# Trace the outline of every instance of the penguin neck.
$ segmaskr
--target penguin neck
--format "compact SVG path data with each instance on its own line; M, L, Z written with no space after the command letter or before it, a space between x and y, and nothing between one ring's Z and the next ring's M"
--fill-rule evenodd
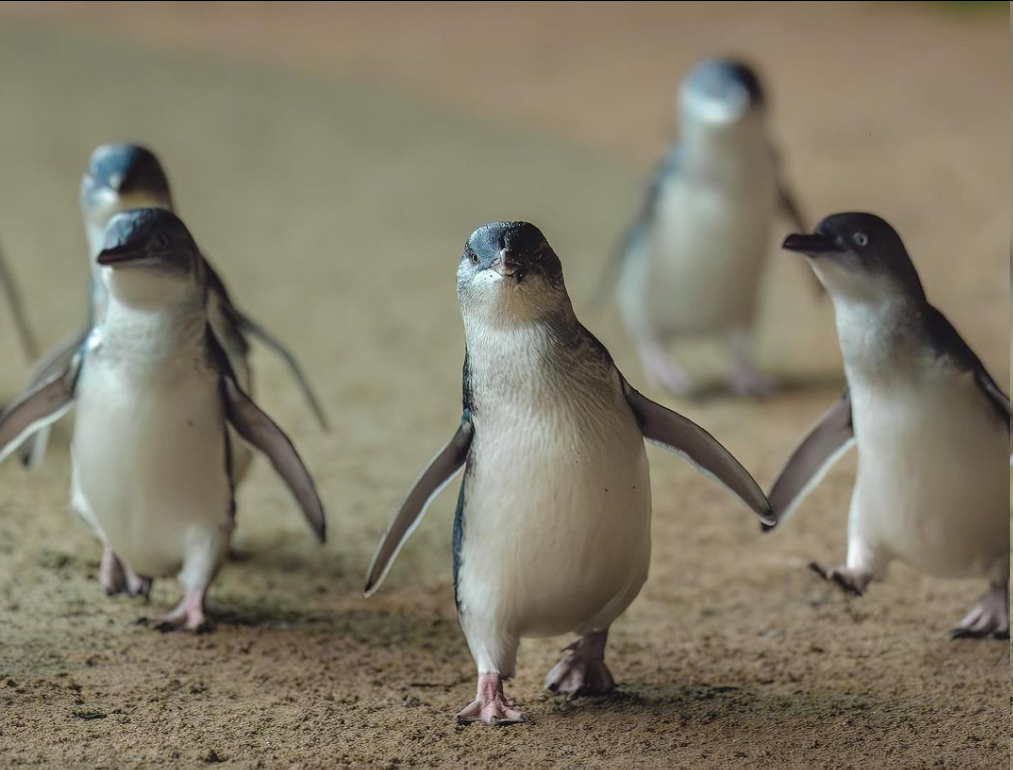
M747 124L730 126L715 126L687 115L682 121L680 141L683 151L682 162L686 173L693 176L728 178L736 178L743 173L747 173L759 162L769 162L770 146L762 125Z
M917 348L925 321L924 305L902 295L879 302L864 302L833 297L836 324L840 345L849 382L855 385L867 382L905 381L918 376L915 367L905 364L916 361Z
M98 328L98 339L105 354L137 362L144 361L155 363L177 360L192 360L206 351L207 317L205 302L197 297L158 309L132 307L109 294L104 316Z
M553 373L560 370L570 372L578 362L581 337L585 335L568 302L564 308L536 320L508 323L485 314L467 313L464 322L466 346L472 387L478 402L487 403L490 396L498 400L527 399L544 390L548 384L560 380Z

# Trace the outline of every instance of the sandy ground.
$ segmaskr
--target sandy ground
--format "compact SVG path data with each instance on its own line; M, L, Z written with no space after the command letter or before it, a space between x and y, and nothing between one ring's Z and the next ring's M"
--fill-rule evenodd
M321 389L335 426L329 436L319 433L275 360L257 355L259 401L290 431L320 482L334 533L326 548L315 547L280 484L261 462L241 492L236 554L210 594L217 629L207 636L159 635L143 624L178 599L175 581L160 581L149 604L103 598L97 580L98 546L68 510L66 426L45 469L28 477L10 463L0 469L0 766L193 766L221 762L238 767L396 766L903 767L1009 767L1010 645L949 642L944 633L980 593L981 585L930 580L901 567L864 599L849 601L815 580L805 564L842 558L854 459L844 460L783 534L762 540L748 514L676 459L651 451L656 514L653 574L641 597L614 629L609 658L622 687L611 699L562 702L539 689L564 640L525 643L512 692L535 722L509 731L456 727L451 716L471 696L473 669L453 612L449 551L452 491L440 498L375 599L358 594L370 552L407 484L456 425L462 344L452 276L464 237L484 220L520 217L540 222L561 255L578 311L635 383L643 380L613 311L594 313L587 302L613 241L636 202L641 178L669 136L673 84L696 56L741 50L761 63L770 80L789 171L812 216L854 206L882 212L902 229L931 294L1008 386L1009 46L1004 13L952 14L923 4L587 4L577 11L554 4L266 4L238 19L224 5L1 3L0 8L0 236L14 259L40 336L52 344L81 318L85 264L75 204L77 179L89 150L100 142L138 137L156 147L168 165L184 215L248 308L297 348ZM676 405L723 439L766 484L802 432L835 396L834 383L793 390L762 405L726 400ZM816 305L797 266L781 256L772 261L762 337L767 366L789 378L839 376L827 308ZM0 318L0 401L15 395L25 374L6 317Z

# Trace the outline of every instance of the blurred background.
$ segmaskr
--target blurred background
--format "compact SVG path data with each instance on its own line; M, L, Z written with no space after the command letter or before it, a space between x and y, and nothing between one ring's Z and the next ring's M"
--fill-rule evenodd
M290 432L320 483L335 535L323 551L312 546L286 494L262 461L241 494L238 554L211 592L211 610L222 622L211 637L157 636L132 622L176 598L174 581L162 581L151 608L103 598L96 581L98 545L68 511L66 427L54 439L50 463L31 477L9 463L0 470L0 676L0 754L8 763L189 763L217 757L248 764L490 764L507 755L523 764L866 766L887 756L905 766L985 767L1009 761L1009 646L948 644L943 634L981 587L929 581L903 569L864 602L847 603L806 574L807 561L841 559L854 462L843 462L783 535L760 542L748 518L682 464L652 453L656 539L652 581L614 634L616 676L629 683L612 702L557 705L538 691L558 641L526 647L514 694L543 720L532 731L459 731L448 718L470 693L471 663L454 619L449 560L450 492L437 502L378 597L366 604L357 591L372 548L403 491L459 419L462 340L453 276L467 234L488 220L525 219L538 223L560 255L578 314L636 384L643 380L615 308L593 309L589 299L656 163L675 137L675 93L681 78L699 58L735 54L755 63L770 93L772 132L809 223L831 212L858 209L882 214L901 232L930 293L1007 390L1009 383L1009 4L856 2L788 3L211 3L1 2L0 7L0 234L43 348L55 343L84 319L87 258L76 193L89 153L102 142L137 141L154 149L167 169L180 212L245 308L285 340L304 362L333 420L330 435L318 431L280 364L265 354L255 359L259 403ZM822 382L763 402L673 403L717 434L767 486L796 441L840 390L839 362L829 303L817 300L797 259L777 251L773 239L761 328L762 362L775 373ZM6 309L0 307L0 403L18 393L28 373Z

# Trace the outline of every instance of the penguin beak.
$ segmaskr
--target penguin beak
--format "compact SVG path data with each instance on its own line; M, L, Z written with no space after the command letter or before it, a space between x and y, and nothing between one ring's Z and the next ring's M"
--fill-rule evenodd
M97 263L102 266L106 266L115 267L124 264L140 260L145 256L142 252L133 247L126 245L120 245L104 249L97 255Z
M817 233L812 235L804 234L792 234L786 238L782 246L784 250L801 253L811 257L822 255L842 253L844 250L830 237Z
M513 258L511 253L506 249L502 249L492 264L493 269L504 278L512 277L516 276L519 283L523 279L524 273L517 261Z

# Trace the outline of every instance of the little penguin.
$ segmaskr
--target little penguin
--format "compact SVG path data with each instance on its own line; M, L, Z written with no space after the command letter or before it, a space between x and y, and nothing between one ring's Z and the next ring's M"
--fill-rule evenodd
M457 270L457 291L464 323L466 350L463 378L463 415L458 431L418 478L379 544L368 573L365 593L374 593L433 497L465 466L453 531L454 584L459 619L478 670L477 697L457 715L460 721L510 725L526 718L504 694L503 681L513 675L520 638L578 635L546 680L548 690L573 696L608 692L615 684L603 658L609 628L638 595L648 575L651 547L651 491L645 439L683 456L705 474L726 486L766 523L774 523L768 501L752 477L719 442L693 422L645 398L623 378L605 347L576 319L564 282L561 262L539 229L526 222L496 222L480 228L469 237Z
M927 575L944 578L980 578L991 584L981 601L952 631L953 637L1009 637L1008 599L1010 564L1008 473L1001 460L1010 453L1010 400L950 322L928 300L918 274L897 231L879 216L863 213L843 213L824 218L813 234L790 235L783 248L804 254L833 301L848 388L798 446L771 490L770 499L779 523L788 517L839 456L857 444L858 470L850 507L846 565L828 571L814 564L812 568L853 595L862 595L871 581L884 579L890 562L898 559Z
M669 347L675 341L697 338L727 341L734 363L724 385L736 395L763 396L775 389L773 380L760 372L754 362L752 336L761 277L770 249L771 230L779 213L788 218L797 229L805 228L798 205L786 186L768 129L767 100L758 75L749 65L733 59L705 60L693 68L682 84L678 97L679 140L657 168L635 220L616 253L617 300L624 325L634 341L648 382L678 397L698 394L699 386L692 375L672 358ZM603 289L612 282L612 274L606 276Z
M227 554L234 521L235 447L230 431L266 455L293 493L314 533L322 542L325 535L324 510L309 473L286 434L259 409L241 387L208 319L209 288L206 264L184 223L166 209L139 209L117 214L111 219L97 261L106 299L102 315L65 369L35 387L0 415L0 462L27 437L77 406L72 443L71 505L95 531L115 563L103 559L102 571L121 569L139 592L147 592L152 578L177 575L185 590L183 601L164 618L161 628L199 630L205 626L205 593Z
M103 245L107 224L114 215L134 208L158 208L174 211L173 200L167 176L157 156L148 148L135 144L111 144L98 147L92 154L80 187L79 201L88 242L91 273L88 322L83 330L71 336L44 358L34 370L31 385L38 384L66 366L95 324L102 320L107 302L107 293L96 258ZM235 305L220 275L203 256L209 289L209 320L239 382L245 392L252 393L249 338L256 338L274 351L285 361L321 427L327 428L326 416L304 373L292 353L262 326ZM41 431L22 447L21 460L27 467L34 467L44 459L48 431Z

